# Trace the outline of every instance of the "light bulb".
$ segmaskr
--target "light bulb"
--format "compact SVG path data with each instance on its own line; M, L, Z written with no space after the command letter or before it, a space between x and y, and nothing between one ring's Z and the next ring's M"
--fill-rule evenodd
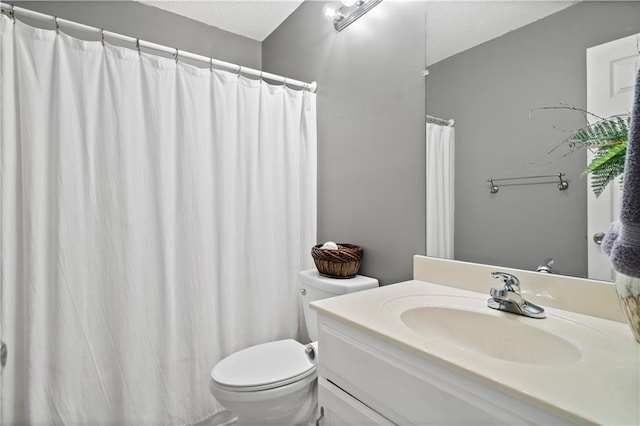
M340 7L338 5L332 4L326 4L323 8L323 14L325 18L326 19L331 22L336 22L342 19L344 17L343 16L340 11Z
M342 4L346 7L350 7L359 6L363 4L365 2L362 0L342 0Z

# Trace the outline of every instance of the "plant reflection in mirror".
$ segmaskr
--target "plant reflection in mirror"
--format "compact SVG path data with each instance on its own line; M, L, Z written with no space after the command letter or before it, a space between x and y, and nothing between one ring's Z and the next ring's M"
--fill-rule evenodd
M573 151L583 149L587 149L594 152L594 157L582 175L585 176L591 174L592 178L591 183L592 189L597 198L604 191L609 183L619 177L622 183L630 123L630 114L622 114L604 118L580 108L570 106L538 107L537 110L544 110L555 109L576 111L582 113L586 119L592 117L598 120L575 131L552 150L549 154L562 146L567 146Z

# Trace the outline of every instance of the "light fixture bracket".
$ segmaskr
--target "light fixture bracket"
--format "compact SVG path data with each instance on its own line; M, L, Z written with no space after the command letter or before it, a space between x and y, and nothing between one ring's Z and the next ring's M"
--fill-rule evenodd
M370 10L377 5L383 1L381 0L368 0L354 6L350 7L343 6L340 11L343 16L343 18L336 22L334 22L334 27L337 31L341 31L355 21L365 14Z

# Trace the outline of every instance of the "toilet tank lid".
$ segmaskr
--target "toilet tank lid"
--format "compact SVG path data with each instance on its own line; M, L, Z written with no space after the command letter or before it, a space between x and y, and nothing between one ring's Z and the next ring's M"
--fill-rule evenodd
M355 277L346 279L340 279L325 277L319 274L319 272L315 269L300 271L300 275L301 285L308 286L318 289L327 291L336 294L345 294L368 289L378 287L379 284L377 279L360 275L356 275Z

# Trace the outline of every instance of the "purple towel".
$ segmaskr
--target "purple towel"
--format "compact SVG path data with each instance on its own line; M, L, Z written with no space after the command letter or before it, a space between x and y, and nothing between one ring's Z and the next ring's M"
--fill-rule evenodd
M625 165L621 213L619 223L614 223L603 241L602 250L609 256L615 270L620 273L631 277L640 278L640 70L637 75L636 82L633 108L629 133Z

